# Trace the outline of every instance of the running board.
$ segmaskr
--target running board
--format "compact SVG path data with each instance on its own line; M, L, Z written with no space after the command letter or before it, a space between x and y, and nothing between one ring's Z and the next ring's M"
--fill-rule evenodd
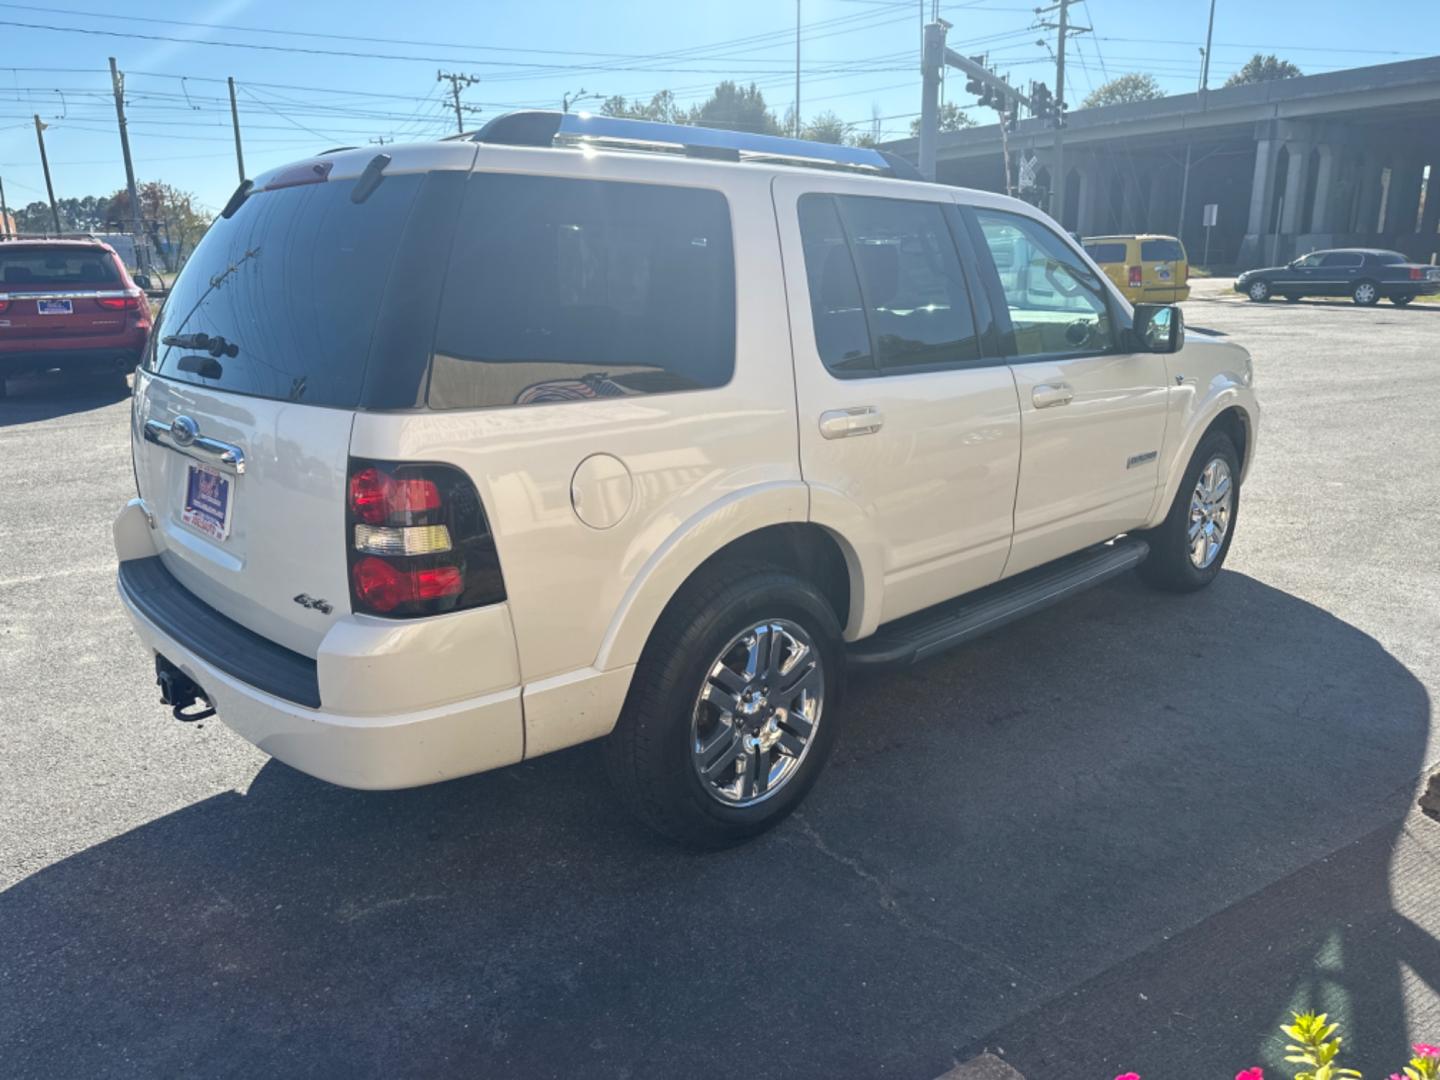
M881 626L875 634L848 647L849 663L854 668L869 670L913 664L971 640L1136 567L1149 553L1148 543L1138 538L1124 537L1025 572L966 595Z

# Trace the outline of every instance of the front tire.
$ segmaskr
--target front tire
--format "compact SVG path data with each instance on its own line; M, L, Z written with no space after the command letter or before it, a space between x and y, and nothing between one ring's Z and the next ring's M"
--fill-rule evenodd
M1398 307L1402 307L1407 305L1412 302L1414 298L1413 294L1392 295L1390 298L1391 303Z
M1247 288L1247 294L1250 300L1256 302L1267 302L1271 297L1271 289L1269 283L1263 280L1255 280Z
M1379 290L1374 282L1362 281L1357 283L1352 291L1352 298L1354 303L1361 306L1372 306L1377 303L1380 298Z
M1185 472L1167 517L1161 525L1142 534L1151 546L1150 554L1138 569L1142 579L1153 587L1174 592L1191 592L1207 586L1220 573L1233 537L1239 503L1240 461L1233 441L1223 431L1211 431L1202 438Z
M659 620L638 664L620 720L606 743L607 766L618 794L639 819L664 836L691 847L720 848L740 842L775 826L799 804L822 771L838 735L846 656L835 612L813 584L785 569L734 563L704 573L681 589Z

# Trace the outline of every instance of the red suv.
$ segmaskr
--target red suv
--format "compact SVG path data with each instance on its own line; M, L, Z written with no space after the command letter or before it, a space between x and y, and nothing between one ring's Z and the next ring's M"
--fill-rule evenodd
M5 378L27 372L55 368L128 373L137 365L145 350L152 325L147 296L131 277L113 248L97 240L12 240L0 242L0 397L5 393Z

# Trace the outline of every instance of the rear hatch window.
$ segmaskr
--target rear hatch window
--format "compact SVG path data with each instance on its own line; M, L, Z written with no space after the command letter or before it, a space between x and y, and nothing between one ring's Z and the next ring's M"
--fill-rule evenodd
M230 219L218 218L195 250L167 300L152 339L151 369L169 378L243 395L346 409L366 404L413 407L424 375L433 314L428 321L405 280L392 285L392 274L410 275L401 248L445 239L431 227L424 236L406 233L411 218L433 219L436 189L448 187L459 195L459 175L437 173L387 176L367 198L354 203L355 180L314 183L251 194ZM402 391L369 401L366 388L377 331L388 341L397 335L396 318L406 324L408 349L386 350L386 364L409 366L398 381ZM453 223L454 201L437 216Z
M40 249L0 250L0 285L27 290L74 290L119 285L121 277L109 252L96 248L92 249Z
M1141 242L1141 261L1146 262L1174 262L1183 260L1185 256L1183 249L1177 240L1168 239L1149 239Z
M1122 242L1113 242L1109 243L1084 243L1084 251L1098 264L1117 264L1126 262L1126 245Z

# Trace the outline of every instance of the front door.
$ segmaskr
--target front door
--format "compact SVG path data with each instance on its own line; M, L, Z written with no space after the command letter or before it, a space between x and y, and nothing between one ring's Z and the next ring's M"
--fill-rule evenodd
M887 621L998 580L1008 555L1020 449L1020 421L1013 376L1003 360L985 355L990 307L975 287L971 253L955 243L962 226L947 188L905 199L873 197L874 185L860 177L777 176L773 190L781 231L791 321L802 473L812 492L812 517L868 544L883 566L884 593L879 620Z
M1012 328L1011 364L1018 392L1022 427L1022 462L1015 506L1015 532L1006 577L1102 541L1142 524L1149 515L1159 480L1159 455L1165 431L1168 377L1163 355L1124 352L1114 299L1103 282L1059 233L1038 217L977 206L965 211L973 234L983 237L982 254L990 254L990 287Z

